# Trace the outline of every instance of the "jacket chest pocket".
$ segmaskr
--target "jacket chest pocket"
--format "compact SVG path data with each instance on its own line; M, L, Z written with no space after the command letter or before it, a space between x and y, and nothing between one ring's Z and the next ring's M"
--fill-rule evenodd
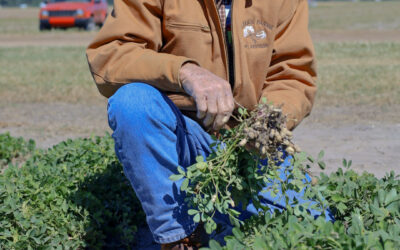
M164 23L163 40L163 45L160 52L163 52L186 57L191 58L198 61L202 65L209 65L212 57L212 41L213 43L212 33L209 26L199 23L179 22L170 20L172 21Z
M170 22L166 24L166 28L169 29L174 29L184 31L197 31L209 33L210 31L210 27L205 25L193 23L175 22Z

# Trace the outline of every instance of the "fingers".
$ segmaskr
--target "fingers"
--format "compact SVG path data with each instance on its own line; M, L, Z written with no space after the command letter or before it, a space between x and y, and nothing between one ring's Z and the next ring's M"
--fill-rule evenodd
M206 116L207 110L207 101L205 96L200 96L202 97L197 97L195 100L197 108L197 117L198 119L202 119Z
M213 123L218 112L217 99L216 95L212 94L214 95L209 95L207 99L207 113L203 123L205 127L210 127Z
M224 97L218 98L217 102L218 104L218 112L214 121L213 125L213 129L214 131L218 131L229 119L231 115L233 109L231 103L233 102L231 101L232 97L230 96L225 94Z

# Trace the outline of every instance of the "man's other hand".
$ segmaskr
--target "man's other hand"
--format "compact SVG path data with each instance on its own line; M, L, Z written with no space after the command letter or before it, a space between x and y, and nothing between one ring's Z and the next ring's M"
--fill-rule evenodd
M198 66L192 63L185 63L181 69L179 75L182 85L187 94L193 97L196 103L197 109L197 117L200 119L204 119L203 123L206 128L210 128L215 131L217 131L229 120L234 108L234 101L230 84L225 80L217 76L209 71Z

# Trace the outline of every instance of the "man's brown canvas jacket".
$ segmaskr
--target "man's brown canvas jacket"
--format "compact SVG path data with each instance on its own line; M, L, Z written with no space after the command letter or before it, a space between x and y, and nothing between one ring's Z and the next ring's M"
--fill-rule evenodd
M185 94L179 79L179 70L184 62L193 62L223 78L229 80L228 61L225 41L214 0L115 0L113 10L98 34L86 51L91 71L99 90L104 96L109 97L122 85L134 82L145 82L163 91L187 115L196 110L195 102ZM308 11L307 0L232 0L232 23L234 76L233 93L235 100L246 108L251 109L264 97L276 104L284 104L283 109L292 119L287 126L292 129L310 112L313 102L316 89L314 82L316 77L313 45L308 30Z

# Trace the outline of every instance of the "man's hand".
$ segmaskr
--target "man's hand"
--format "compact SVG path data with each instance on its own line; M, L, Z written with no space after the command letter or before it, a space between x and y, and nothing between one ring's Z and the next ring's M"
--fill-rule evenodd
M225 80L215 75L209 71L198 66L192 63L185 63L180 70L180 78L182 86L187 93L194 98L197 108L197 116L200 120L204 118L203 123L205 127L210 128L217 132L229 119L234 108L234 101L230 84Z

